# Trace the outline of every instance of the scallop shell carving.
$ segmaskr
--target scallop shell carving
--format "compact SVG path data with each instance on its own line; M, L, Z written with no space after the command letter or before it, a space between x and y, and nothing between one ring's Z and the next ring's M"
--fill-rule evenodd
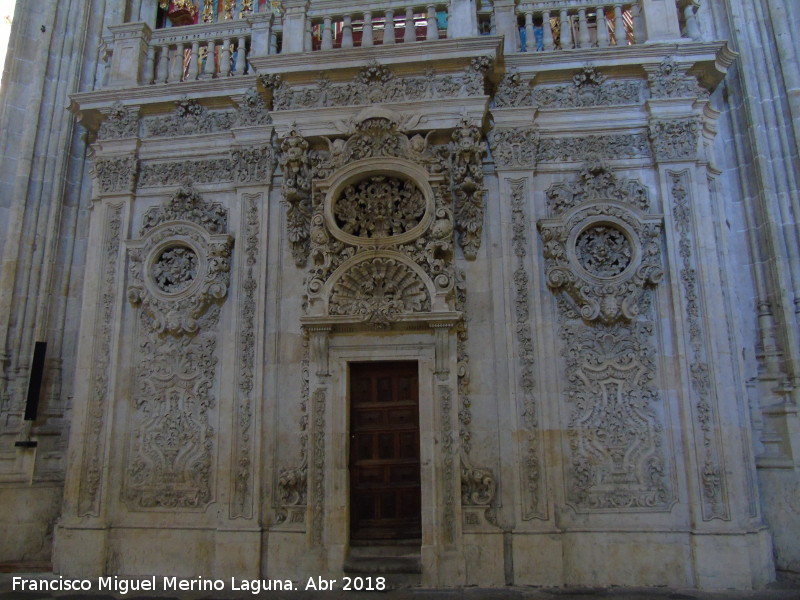
M393 258L377 258L361 262L350 269L334 284L329 304L329 313L333 315L360 315L363 321L371 324L378 328L385 328L400 315L417 312L425 312L430 310L430 300L426 287L415 272L405 264Z

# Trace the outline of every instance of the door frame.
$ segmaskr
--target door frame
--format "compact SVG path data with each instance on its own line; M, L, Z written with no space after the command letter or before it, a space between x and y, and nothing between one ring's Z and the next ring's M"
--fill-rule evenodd
M384 337L366 334L331 335L328 348L329 376L324 377L324 383L329 391L329 399L326 403L325 470L326 502L324 520L324 541L329 568L340 568L349 552L350 522L349 456L350 452L349 362L418 361L421 510L421 527L422 531L421 554L424 576L426 569L436 570L438 549L442 546L441 518L443 470L439 464L437 436L441 420L437 388L447 384L453 389L455 398L456 380L455 340L449 345L452 350L447 358L448 374L436 373L436 343L433 332L398 332ZM457 407L453 406L453 417L457 424ZM450 485L457 486L455 477Z

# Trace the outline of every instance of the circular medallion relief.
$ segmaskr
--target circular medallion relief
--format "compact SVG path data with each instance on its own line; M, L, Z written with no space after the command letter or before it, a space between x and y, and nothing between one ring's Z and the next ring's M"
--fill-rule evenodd
M334 203L333 214L337 227L343 232L361 239L389 238L407 233L419 225L425 215L427 203L424 195L412 180L398 176L381 174L370 176L352 183L343 188Z
M196 278L198 265L198 256L192 248L182 245L173 245L164 249L153 263L151 273L153 281L159 290L168 294L176 294L188 288Z
M606 223L597 223L588 227L579 234L575 241L575 254L580 265L590 274L599 278L613 278L623 273L627 267L631 264L633 251L630 241L623 231L613 225Z

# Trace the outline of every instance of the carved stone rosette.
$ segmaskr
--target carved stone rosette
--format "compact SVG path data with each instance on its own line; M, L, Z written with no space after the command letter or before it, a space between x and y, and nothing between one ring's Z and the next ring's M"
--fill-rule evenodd
M208 203L191 187L181 187L169 200L145 213L139 239L129 243L130 282L127 293L130 303L139 309L130 436L123 496L129 507L135 509L171 508L200 509L212 500L212 464L215 451L214 434L210 414L216 404L214 393L217 359L215 352L220 303L228 293L232 239L227 234L227 213L221 206Z
M566 477L568 504L578 511L667 510L673 501L671 468L664 451L663 417L657 409L658 394L653 384L655 377L651 290L663 277L660 240L662 216L648 214L649 204L646 187L634 180L618 180L606 165L586 164L575 181L553 185L547 192L549 208L554 217L537 223L543 240L547 285L559 295L559 321L566 367L566 398L571 406L567 436L570 455Z

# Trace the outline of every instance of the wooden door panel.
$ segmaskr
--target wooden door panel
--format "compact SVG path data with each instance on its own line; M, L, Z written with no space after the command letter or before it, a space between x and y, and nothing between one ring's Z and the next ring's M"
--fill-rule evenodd
M418 385L417 362L371 362L350 364L350 421L351 433L350 456L351 538L356 540L417 538L421 536Z

